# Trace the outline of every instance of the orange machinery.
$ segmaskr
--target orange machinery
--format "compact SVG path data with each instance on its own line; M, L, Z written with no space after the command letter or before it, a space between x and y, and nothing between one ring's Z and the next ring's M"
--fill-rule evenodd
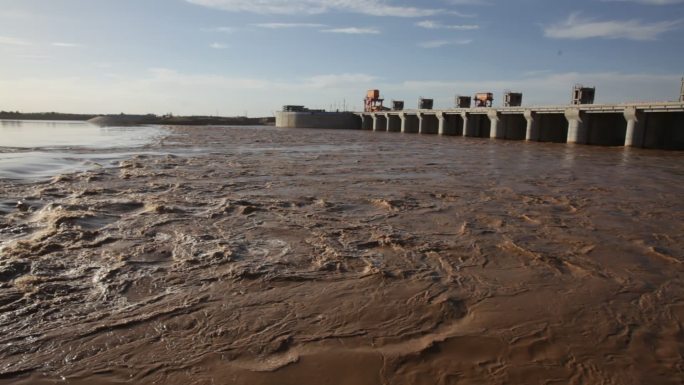
M368 112L385 111L389 109L383 106L384 99L380 98L380 91L375 89L371 90L368 90L366 97L364 100L364 112Z
M474 99L475 103L475 107L492 107L494 99L493 94L494 93L485 92L475 93Z

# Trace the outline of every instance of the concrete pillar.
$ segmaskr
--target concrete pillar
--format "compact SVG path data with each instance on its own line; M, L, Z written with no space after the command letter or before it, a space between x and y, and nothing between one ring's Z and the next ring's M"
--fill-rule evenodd
M444 113L437 113L438 123L438 134L441 135L445 135L445 129L446 117Z
M401 120L399 115L396 115L387 113L385 114L387 121L387 131L390 132L400 132L401 130Z
M524 110L524 116L527 122L526 131L526 141L539 141L540 135L538 128L538 125L536 119L536 114L531 110Z
M463 123L463 128L462 132L464 137L470 136L469 133L469 114L464 112L461 114Z
M565 110L564 114L568 124L567 143L587 144L588 140L588 118L586 114L581 112L579 108L572 108Z
M424 134L437 134L439 130L438 126L439 124L437 115L432 113L418 113L419 125L419 133Z
M417 116L408 114L403 112L399 114L401 121L401 133L417 133L418 131Z
M387 121L387 114L384 114L374 113L370 116L372 116L373 122L373 131L387 131L388 126Z
M627 107L624 112L624 116L627 123L625 142L625 147L644 147L645 129L645 120L642 112L637 110L635 107Z
M506 128L504 122L500 118L498 111L492 110L487 113L487 115L490 121L490 138L501 139L505 139L506 135L505 134Z

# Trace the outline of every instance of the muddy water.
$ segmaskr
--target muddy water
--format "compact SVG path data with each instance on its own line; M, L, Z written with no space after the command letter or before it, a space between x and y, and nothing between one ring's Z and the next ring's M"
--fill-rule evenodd
M155 150L170 153L188 146L208 148L205 154L189 156L158 155L133 157L113 167L79 172L35 184L0 182L0 384L125 384L562 384L679 384L684 382L684 266L684 157L683 153L368 132L214 127L175 130L173 140Z

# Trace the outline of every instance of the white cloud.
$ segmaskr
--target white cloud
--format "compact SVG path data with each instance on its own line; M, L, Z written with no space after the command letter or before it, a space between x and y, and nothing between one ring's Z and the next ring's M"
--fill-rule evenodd
M335 28L322 30L322 32L329 33L352 34L378 34L381 32L377 29L371 28L346 27L348 28Z
M228 48L228 45L223 43L214 42L209 45L210 48L217 49L217 50L224 49Z
M24 46L30 45L31 44L27 41L22 39L11 37L4 36L0 36L0 45L22 46Z
M430 41L422 42L418 44L419 47L431 49L434 48L439 48L451 45L466 45L472 43L472 40L468 39L463 39L459 40L434 40Z
M253 26L261 28L272 29L277 29L298 28L322 28L327 26L323 24L309 23L280 23L274 22L276 23L265 23L253 24Z
M81 44L75 43L59 42L55 42L51 44L51 45L55 47L66 48L79 48L84 46Z
M444 10L436 9L391 5L385 0L260 0L256 1L252 0L185 0L190 3L222 10L236 12L250 12L264 14L319 14L331 11L339 11L378 16L411 17L423 17L436 15Z
M596 38L619 39L627 39L641 41L655 40L660 35L666 32L674 30L681 26L683 20L664 21L648 23L641 22L640 20L627 20L621 21L617 20L599 21L581 17L580 13L573 13L564 21L560 23L546 27L544 33L546 37L561 39L577 39Z
M472 24L458 25L445 25L435 21L429 20L425 20L416 23L416 25L422 28L429 29L441 29L464 30L477 30L481 26Z

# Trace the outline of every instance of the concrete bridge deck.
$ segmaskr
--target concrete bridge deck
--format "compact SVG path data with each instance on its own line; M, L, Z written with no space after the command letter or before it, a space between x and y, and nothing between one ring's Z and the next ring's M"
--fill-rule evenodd
M672 149L684 149L684 102L664 102L659 103L605 104L583 105L475 108L460 108L441 110L411 110L358 113L360 129L394 132L465 136L517 140L563 142L570 143Z

